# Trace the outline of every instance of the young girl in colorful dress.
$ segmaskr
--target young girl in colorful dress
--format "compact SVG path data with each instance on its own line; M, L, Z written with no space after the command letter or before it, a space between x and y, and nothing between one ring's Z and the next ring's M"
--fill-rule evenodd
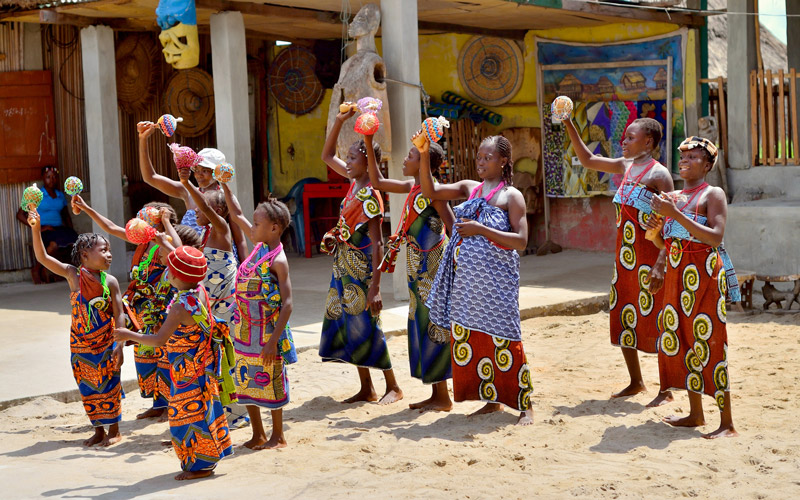
M448 241L447 234L452 228L454 217L449 205L443 200L432 201L422 194L420 182L420 164L424 162L437 171L444 159L444 150L436 143L426 142L422 148L412 147L403 163L403 176L412 176L414 180L394 180L384 178L377 166L377 159L373 151L372 136L366 135L364 139L367 151L370 182L374 188L382 192L408 193L396 234L390 236L380 271L392 273L401 244L406 242L407 270L409 293L408 340L411 375L426 384L432 384L432 396L426 400L408 405L412 409L451 411L452 405L446 382L451 376L449 330L429 321L429 311L426 302Z
M702 403L703 393L714 397L721 412L720 428L702 437L709 438L738 436L733 424L727 358L726 292L730 292L732 301L740 301L738 285L731 262L722 244L727 216L727 200L724 191L705 182L705 177L716 161L717 147L710 141L701 137L689 137L680 144L680 175L684 182L684 189L667 196L652 196L652 210L665 218L663 234L668 250L659 346L659 368L662 391L687 388L691 413L685 417L670 416L663 419L672 426L695 427L705 425ZM659 225L651 219L649 226L656 229Z
M331 169L351 180L350 188L340 207L340 216L336 226L323 237L321 251L334 257L333 271L327 299L319 352L324 361L341 361L357 366L361 386L359 391L343 402L374 401L378 400L368 368L382 369L386 382L386 390L379 403L387 404L399 401L403 396L393 372L384 334L380 326L379 313L382 308L380 292L380 272L376 272L383 257L381 226L383 211L382 195L370 184L367 169L367 148L364 141L358 141L349 148L346 162L335 156L337 139L344 122L356 112L351 110L337 115L323 148L322 159ZM381 156L380 146L375 143L373 152L377 159Z
M219 382L223 353L223 340L228 334L227 324L217 322L210 312L210 300L201 282L206 276L206 260L201 251L189 246L180 246L168 255L169 281L177 290L162 326L155 335L142 335L120 327L114 331L114 337L119 341L131 340L156 347L165 346L168 354L172 384L168 412L173 447L181 463L182 472L176 476L175 480L189 480L211 475L219 460L233 453L227 420L219 397Z
M237 310L235 315L234 342L236 353L234 372L237 389L236 394L239 404L246 405L253 430L253 437L243 445L256 450L286 447L287 443L283 431L282 408L290 402L290 389L286 366L298 361L288 321L292 311L292 290L288 263L281 241L281 235L290 223L290 212L283 203L271 197L258 205L253 215L253 224L244 216L238 203L232 196L227 184L222 185L230 210L231 218L250 238L255 245L253 252L239 265L236 290ZM271 411L273 426L272 435L267 439L260 413L261 406Z
M47 254L41 235L41 227L38 213L31 209L28 213L28 222L32 229L34 253L38 261L51 272L66 279L69 285L72 310L70 338L71 363L74 377L79 389L84 408L95 430L94 435L82 443L86 446L108 446L120 441L121 400L124 396L120 380L120 368L123 362L122 345L115 342L113 335L115 325L123 323L123 308L118 280L106 272L110 266L112 258L109 242L102 235L85 233L78 236L72 251L72 258L75 265L64 264Z
M139 164L142 175L145 182L168 196L181 199L185 204L187 209L181 221L182 224L192 227L199 233L203 233L205 228L197 223L197 208L189 193L181 183L162 175L157 174L150 159L148 148L149 138L159 129L158 125L152 122L146 121L137 123L137 129L139 140ZM212 177L215 166L226 161L224 154L219 150L212 148L205 148L198 153L204 159L192 170L200 192L217 191L221 189L219 183ZM231 227L235 262L238 262L239 256L247 255L248 251L245 237L238 227Z
M196 220L199 225L205 228L203 239L203 252L208 262L208 274L203 283L212 301L212 312L217 318L229 323L235 309L235 298L236 260L232 251L233 246L231 228L226 219L228 212L228 207L225 201L225 196L221 190L214 190L203 193L189 181L191 173L188 169L180 169L179 173L180 183L189 194L198 211Z
M165 304L154 304L156 289L166 268L158 259L159 245L152 241L137 245L131 264L130 283L123 295L123 306L131 326L145 334L153 334L162 319L159 314ZM134 356L138 382L141 397L153 400L152 407L137 415L137 419L156 418L162 416L166 410L168 393L159 390L158 375L158 361L164 354L161 349L157 349L144 345L135 345ZM92 208L80 195L74 195L71 202L74 212L87 214L102 230L110 235L129 242L126 236L125 228L118 225ZM143 206L159 209L161 216L155 227L157 231L166 232L174 238L178 238L171 224L177 219L174 211L168 204L152 202Z
M452 369L454 398L457 402L471 400L485 401L486 405L472 415L503 411L503 404L521 412L518 425L532 424L532 411L530 397L532 390L531 376L522 344L519 308L519 251L526 249L528 237L525 202L522 193L511 185L512 167L510 142L503 136L491 136L483 140L476 155L477 174L483 181L464 180L451 184L434 184L428 162L421 162L420 178L423 195L435 200L469 199L454 208L456 222L427 302L432 322L452 331Z
M645 237L647 222L651 215L650 200L655 193L672 191L674 187L670 171L651 156L659 145L662 135L661 125L653 118L636 119L627 127L622 144L623 158L608 158L593 154L584 143L571 119L563 120L575 153L584 167L598 171L625 175L614 197L617 233L615 258L610 297L610 321L611 343L621 348L630 377L630 385L610 397L615 398L629 396L646 391L637 352L657 353L658 328L657 323L662 297L656 294L663 282L663 271L666 254ZM673 400L670 392L658 394L647 406L658 406Z

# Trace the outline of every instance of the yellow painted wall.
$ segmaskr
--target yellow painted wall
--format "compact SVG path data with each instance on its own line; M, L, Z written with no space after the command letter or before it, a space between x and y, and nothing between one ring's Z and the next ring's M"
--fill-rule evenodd
M328 89L319 105L309 113L298 116L292 114L277 105L277 126L279 134L279 145L272 141L273 147L271 151L273 183L273 189L275 196L281 197L286 195L289 190L297 181L306 177L315 177L323 180L327 180L327 167L320 159L325 137L328 110L332 91ZM294 151L294 159L287 151L292 144ZM274 147L279 147L280 152L279 159Z
M505 105L489 108L503 116L503 121L497 130L515 127L540 127L539 112L537 107L536 70L533 38L538 37L570 42L599 43L617 42L662 35L676 30L680 27L672 24L639 22L607 25L589 28L566 28L532 31L528 32L524 40L523 53L525 65L522 87L514 98ZM273 190L277 196L284 196L294 183L305 177L316 177L326 180L328 170L320 159L331 93L329 89L319 106L309 114L298 116L293 115L278 107L278 118L280 162L275 153L276 141L272 141L273 177ZM468 98L458 79L457 64L459 50L473 35L455 34L423 35L419 37L420 75L423 86L435 101L439 101L443 92L449 90ZM697 74L695 70L695 34L690 30L687 40L685 67L685 97L687 106L695 105L696 99ZM294 159L286 152L290 144L294 145L295 154ZM381 39L376 44L381 53Z

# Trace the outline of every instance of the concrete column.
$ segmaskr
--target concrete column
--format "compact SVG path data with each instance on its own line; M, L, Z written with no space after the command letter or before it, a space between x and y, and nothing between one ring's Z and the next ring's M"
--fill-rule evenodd
M418 36L417 0L381 0L382 54L387 70L387 77L412 84L420 84ZM420 106L420 92L418 88L389 81L387 88L389 103L393 149L388 166L389 178L402 179L402 163L411 146L410 138L419 128L422 120ZM397 271L392 275L395 300L408 300L408 294L405 257L405 252L401 252L396 267ZM397 227L406 196L405 194L389 194L391 209L391 228Z
M89 26L81 30L81 44L85 106L86 126L89 166L89 180L92 205L98 211L117 223L124 222L121 161L116 82L115 42L113 30L106 26ZM111 249L114 256L110 272L122 281L127 281L127 263L125 242L117 238L110 238ZM97 225L93 224L94 232L100 232Z
M749 88L749 72L757 66L755 47L755 24L752 16L728 14L727 69L728 134L729 140L728 162L732 169L746 169L752 167L751 130ZM754 0L728 0L728 13L754 13Z
M250 217L254 210L253 179L251 153L245 30L243 18L240 12L221 12L210 17L212 62L214 89L217 148L225 154L227 161L235 167L236 175L231 186L236 194L245 214Z

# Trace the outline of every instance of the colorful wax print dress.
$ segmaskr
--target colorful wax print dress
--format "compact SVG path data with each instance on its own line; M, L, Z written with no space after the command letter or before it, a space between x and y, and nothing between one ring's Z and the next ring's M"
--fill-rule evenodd
M646 239L647 224L652 212L650 202L656 191L638 182L659 162L653 160L637 179L629 179L627 171L621 185L615 195L613 201L616 211L617 234L614 267L609 298L609 312L611 345L637 350L648 353L656 353L659 335L657 319L664 293L650 294L647 277L660 252L653 242Z
M482 236L463 238L454 232L447 247L427 303L430 309L430 320L440 326L450 325L452 338L452 371L454 398L456 402L474 400L503 404L524 412L531 407L532 380L522 344L519 310L519 254L514 250L501 247ZM488 203L497 189L485 198L481 197L483 183L472 194L469 200L454 208L456 220L464 218L472 219L490 228L508 232L511 228L507 212Z
M139 244L133 256L129 285L122 298L125 310L132 327L146 335L153 334L165 317L165 309L168 302L163 301L166 297L157 300L155 296L160 282L165 273L166 267L160 264L158 258L159 245ZM153 408L166 408L168 393L158 392L158 362L165 354L162 348L136 344L134 351L134 357L140 394L144 398L153 398Z
M114 368L113 350L117 347L113 337L115 325L112 300L106 282L106 273L101 271L99 280L88 270L81 268L79 272L80 290L71 293L72 319L70 335L70 347L72 371L80 392L85 411L94 427L115 424L121 420L121 400L124 396L120 380L120 372Z
M451 378L451 363L450 334L449 329L435 324L429 320L429 310L426 304L448 240L443 222L430 199L423 196L420 185L415 185L407 197L397 232L390 237L386 246L386 252L379 270L392 273L400 246L405 241L407 256L407 274L409 291L408 340L411 375L427 384L437 383Z
M663 231L669 254L664 286L664 305L659 320L661 331L659 342L659 366L661 390L682 389L714 397L720 409L724 407L724 392L730 390L727 359L726 292L730 286L730 298L734 301L740 301L738 282L730 259L722 246L713 248L693 238L683 226L673 220L667 219ZM707 225L706 216L687 212L683 213L701 224Z
M219 385L222 374L222 359L225 355L223 341L228 335L227 325L217 322L209 310L209 298L204 288L200 286L194 290L178 291L173 302L179 304L191 314L195 321L193 325L182 325L175 331L166 344L172 383L168 413L173 446L184 471L200 471L213 469L218 461L224 457L233 454L231 438L224 410L219 398Z
M282 253L282 244L272 252L266 244L258 243L252 253L239 267L236 290L237 310L235 315L234 342L236 355L234 369L234 376L236 383L236 394L239 404L254 405L277 410L290 402L290 389L286 366L298 361L292 336L288 324L279 335L277 356L265 365L261 357L261 351L274 333L274 326L280 312L281 296L278 285L270 273L270 267L276 257Z
M369 184L353 194L353 183L340 206L340 216L336 226L323 237L321 251L334 256L333 271L326 302L319 353L324 361L340 361L363 367L385 370L392 368L384 334L378 316L372 316L367 306L367 296L373 273L372 258L372 244L368 231L369 219L383 216L383 201L380 193Z

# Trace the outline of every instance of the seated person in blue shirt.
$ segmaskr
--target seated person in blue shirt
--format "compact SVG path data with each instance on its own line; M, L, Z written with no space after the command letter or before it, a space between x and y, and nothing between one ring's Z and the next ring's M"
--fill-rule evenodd
M64 192L59 189L59 180L58 169L53 166L46 166L42 168L43 184L42 188L43 194L43 199L37 210L40 216L41 232L43 243L48 254L57 258L59 257L59 250L69 247L77 240L77 234L72 227L72 222L68 212L69 208L69 201ZM33 281L38 284L47 280L46 270L36 261L32 270ZM27 226L27 214L20 209L17 213L17 219L23 224Z

